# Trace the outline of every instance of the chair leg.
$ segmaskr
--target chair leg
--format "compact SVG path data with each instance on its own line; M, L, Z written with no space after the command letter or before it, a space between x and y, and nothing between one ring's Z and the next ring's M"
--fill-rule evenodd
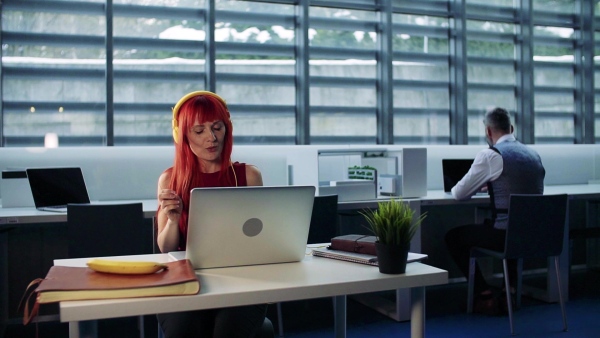
M145 338L145 330L144 317L145 316L141 315L139 316L138 317L138 324L139 328L140 338Z
M568 330L565 307L560 277L559 266L559 258L558 256L554 257L556 274L557 280L557 285L559 293L559 299L561 308L563 323L563 331L568 331Z
M511 296L509 279L508 264L507 259L503 259L504 278L505 280L505 291L506 295L507 305L509 316L509 320L511 335L515 335L514 331L513 318L513 312Z
M516 277L517 284L515 287L516 307L518 310L521 306L522 290L523 263L523 259L519 258L517 261L517 279Z
M283 329L283 322L282 317L283 319L282 313L281 302L278 302L276 305L277 309L278 325L279 336L282 337L284 336Z
M469 263L468 289L467 309L467 313L472 313L473 311L474 295L474 279L475 269L476 259L475 257L471 257Z

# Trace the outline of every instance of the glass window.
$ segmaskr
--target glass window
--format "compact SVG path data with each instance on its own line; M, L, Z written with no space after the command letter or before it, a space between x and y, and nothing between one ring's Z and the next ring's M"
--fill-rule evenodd
M467 43L467 55L471 56L496 58L513 59L515 54L515 46L514 42L515 28L513 24L488 21L483 21L467 20L467 27L468 33L473 32L480 33L469 37Z
M470 143L485 144L484 131L482 125L482 119L485 112L493 107L501 107L513 112L517 104L515 92L517 81L517 74L514 63L516 51L515 38L517 28L514 23L493 21L467 20L467 81L468 85L467 104L469 112L467 116L467 133Z
M594 93L600 93L600 33L595 31L594 36L594 42L595 40L594 49ZM600 95L594 95L594 131L596 143L600 142ZM596 4L596 11L593 13L597 16L600 15L600 5Z
M534 76L534 84L537 86L549 86L556 87L575 88L575 80L574 73L572 67L573 62L572 62L571 58L566 58L565 62L570 67L556 68L544 68L540 66L536 67L536 70Z
M467 20L467 30L472 31L477 31L493 33L502 34L514 34L515 30L515 24L510 23L487 21L471 20Z
M216 55L215 63L217 92L227 100L235 130L236 144L251 143L295 143L296 123L294 110L296 99L294 76L295 72L295 32L293 22L294 6L290 5L241 1L218 1L217 6L217 13L215 25Z
M536 93L535 98L535 110L537 111L557 113L573 113L574 111L573 96L572 92L566 92L561 93L557 92L545 93Z
M369 11L311 6L309 10L310 17L315 19L310 21L309 33L310 57L309 65L310 83L310 129L311 143L343 142L348 143L374 143L377 131L376 107L377 103L376 81L377 73L376 49L378 36L375 31L376 12Z
M469 111L474 113L469 114L468 119L468 134L471 139L479 139L478 143L485 142L482 125L482 120L486 111L494 107L501 107L508 110L510 113L516 111L517 104L515 95L513 91L502 91L498 90L492 91L470 89L468 97L468 103ZM518 121L513 117L513 123L516 129L518 125Z
M117 5L114 10L113 29L114 39L113 62L114 78L113 82L114 102L114 125L115 145L134 144L140 142L147 142L151 139L159 143L171 143L171 108L181 96L189 92L204 89L205 47L205 23L202 16L180 18L178 13L193 12L198 10L198 6L203 6L203 1L185 2L194 8L180 7L178 12L171 12L146 6L163 5L164 1L152 1L133 0L125 2L135 8L122 12ZM131 12L144 14L135 17Z
M440 114L435 112L427 111L420 112L416 111L412 117L408 114L398 115L394 115L394 136L400 140L394 143L438 144L448 144L450 126L449 125L449 119L447 114Z
M43 146L45 135L57 135L59 140L59 145L105 145L106 127L105 107L106 97L104 76L105 58L104 38L106 27L106 21L100 6L82 6L79 13L62 13L58 11L39 11L29 4L22 3L14 10L4 8L2 12L3 53L2 57L3 133L6 146Z
M447 55L449 50L449 40L446 32L449 26L448 19L444 18L424 15L393 14L393 22L395 26L392 38L393 47L394 51L411 52L439 54ZM413 26L412 32L410 26Z
M575 120L573 116L575 109L575 97L574 93L576 89L574 68L575 60L575 50L573 46L574 30L570 28L546 26L534 26L534 69L533 73L535 90L534 97L534 107L536 114L534 133L536 138L549 142L553 138L563 138L567 136L570 140L575 140ZM556 117L543 114L549 112Z
M533 9L536 11L547 11L555 13L566 14L572 14L576 12L576 4L577 0L533 0Z
M448 29L449 25L448 18L424 15L402 14L393 14L392 19L394 24L392 39L394 53L393 70L394 89L393 94L394 118L394 135L395 143L448 143L450 127L449 115L450 101L449 78L450 67L448 62L449 48Z
M55 1L5 0L1 8L2 58L0 71L2 75L1 146L43 146L45 135L58 135L59 145L116 145L171 144L171 107L185 93L210 87L227 100L236 129L236 144L294 144L298 133L311 135L306 143L375 144L379 138L378 131L384 130L386 140L390 113L393 117L393 143L464 143L462 132L450 135L455 123L467 129L468 142L482 143L480 116L490 106L501 106L517 113L522 100L534 100L535 117L531 124L537 143L576 142L591 140L583 123L593 114L600 125L600 108L588 113L580 100L588 89L581 56L586 46L593 45L595 57L600 55L600 28L595 24L594 41L583 41L592 35L580 31L585 13L579 13L585 3L575 0L533 0L532 32L520 27L522 2L511 0L465 0L465 14L454 10L451 0L392 1L392 6L381 6L374 0L321 1L309 3L287 0L112 0L111 18L107 18L105 0L61 0ZM308 6L307 46L298 37L302 6ZM380 112L384 119L377 119L379 100L391 97L392 111ZM309 97L309 106L297 111L297 98ZM523 51L528 56L531 42L532 63L515 58ZM594 70L594 91L600 89L600 71ZM600 3L595 1L594 19L600 16ZM295 63L308 61L308 74ZM464 31L454 20L466 20ZM527 90L530 79L534 90ZM520 116L516 123L530 117ZM380 12L391 7L392 13Z
M572 118L556 117L545 117L543 118L536 118L535 121L536 128L535 129L535 138L544 137L549 135L553 136L550 138L561 138L572 139L574 134L574 126L572 122ZM550 140L545 142L551 142Z
M469 84L492 84L515 85L516 81L516 73L513 64L499 63L489 63L469 62L467 65L467 75Z
M514 2L514 0L466 0L467 5L468 4L478 4L495 6L512 7Z

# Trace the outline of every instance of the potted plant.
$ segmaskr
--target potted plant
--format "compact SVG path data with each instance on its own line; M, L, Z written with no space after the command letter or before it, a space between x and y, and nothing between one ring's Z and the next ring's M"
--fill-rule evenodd
M360 212L365 218L369 225L370 229L378 239L375 244L378 260L379 270L383 273L397 274L405 272L408 253L410 249L410 243L414 235L425 218L426 214L421 214L418 218L414 219L414 212L408 204L399 199L392 199L388 201L383 201L378 203L378 208L374 211L370 209Z

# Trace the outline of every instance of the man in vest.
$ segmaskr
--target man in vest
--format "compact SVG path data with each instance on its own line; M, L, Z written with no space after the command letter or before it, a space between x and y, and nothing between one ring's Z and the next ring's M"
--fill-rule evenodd
M513 129L509 112L501 108L494 108L486 113L484 120L486 138L490 147L481 151L477 154L469 171L452 189L452 196L458 200L468 200L478 191L487 189L490 196L492 219L486 221L482 224L472 224L456 227L448 231L445 237L446 244L453 259L464 275L468 276L470 248L476 246L499 251L504 251L505 238L508 216L509 195L514 194L543 194L545 171L539 153L517 141L513 135ZM506 301L498 301L490 287L487 283L478 266L476 266L474 285L475 296L474 311L492 315L500 313L502 306L506 307ZM509 275L512 285L516 278L516 262L509 262Z

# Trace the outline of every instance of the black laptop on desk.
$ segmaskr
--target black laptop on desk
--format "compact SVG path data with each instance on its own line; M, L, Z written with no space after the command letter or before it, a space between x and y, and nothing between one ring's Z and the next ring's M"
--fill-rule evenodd
M77 167L63 167L59 168L30 168L26 169L27 176L31 189L36 209L44 211L63 212L67 212L67 204L73 203L82 204L90 203L90 201L81 168Z
M444 193L451 193L451 189L460 181L469 170L474 160L475 159L442 159L442 167L444 186Z

